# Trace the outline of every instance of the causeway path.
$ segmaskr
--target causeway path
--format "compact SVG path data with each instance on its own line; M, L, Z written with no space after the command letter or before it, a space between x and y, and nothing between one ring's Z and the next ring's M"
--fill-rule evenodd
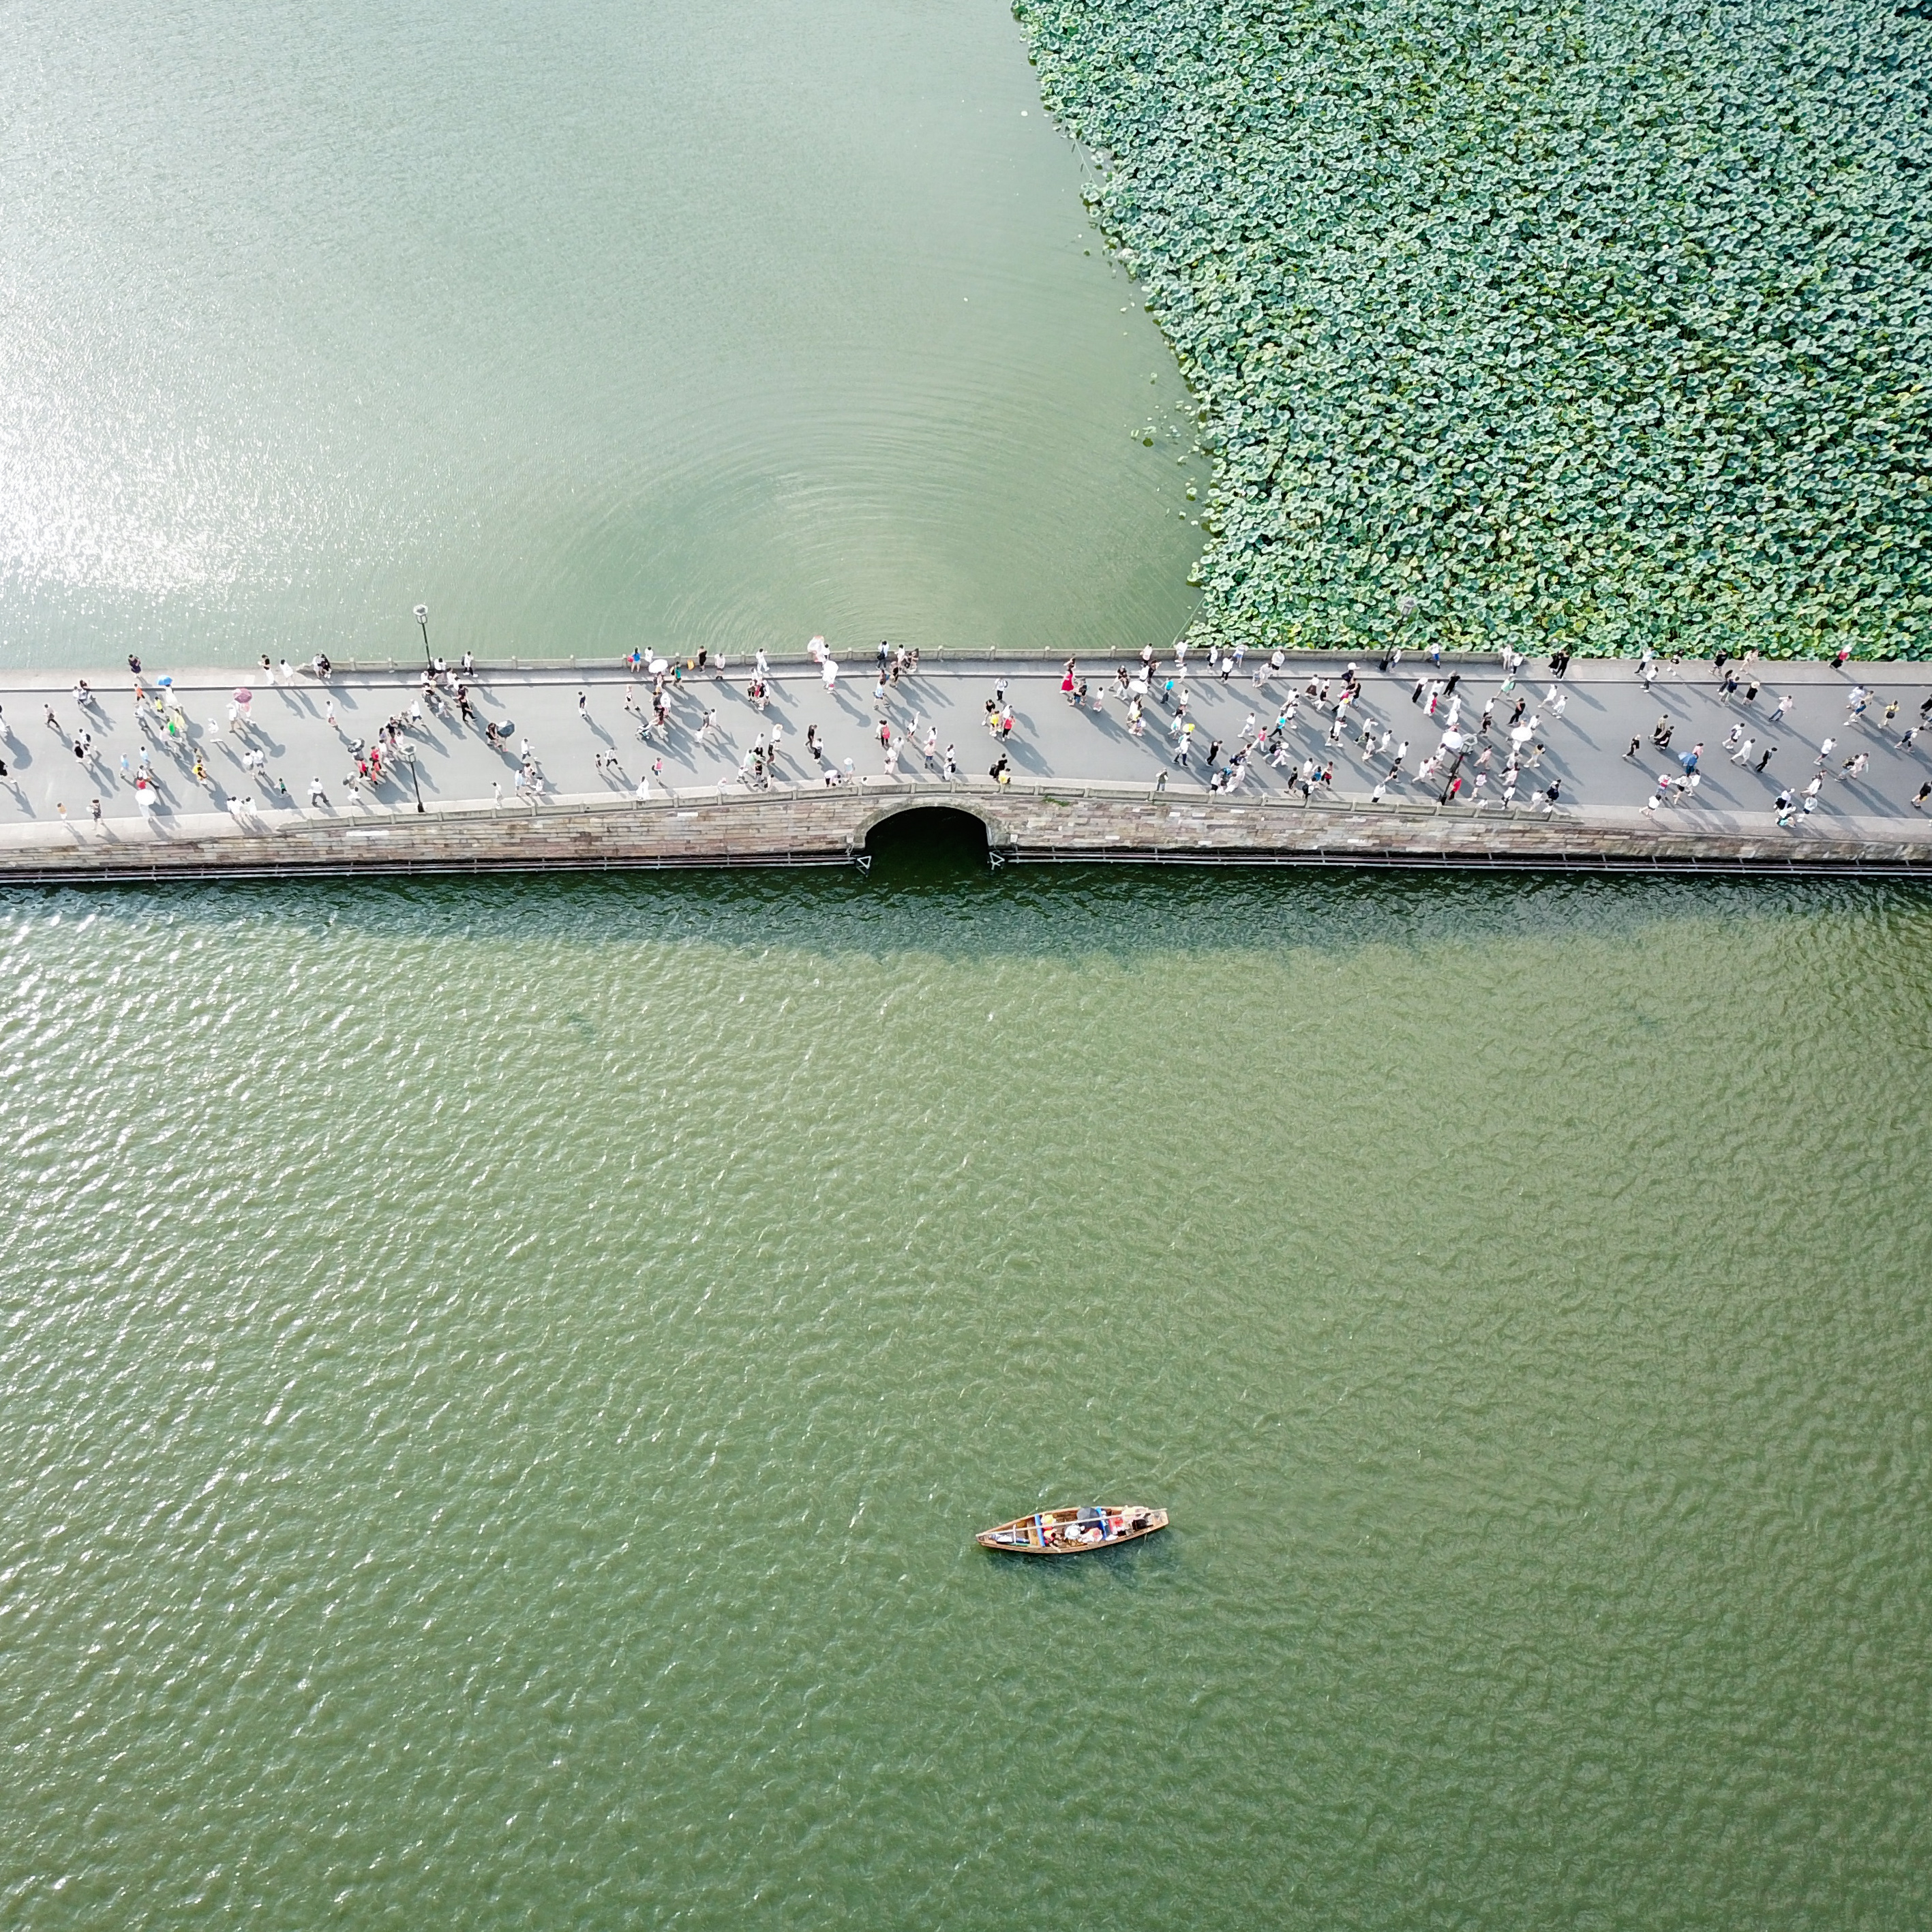
M1326 742L1345 659L1299 655L1258 683L1255 657L1226 680L1191 653L1186 680L1196 752L1187 767L1174 765L1170 711L1150 695L1144 736L1131 735L1112 673L1132 658L1083 660L1089 702L1068 703L1058 658L932 656L877 700L872 654L844 658L835 691L803 656L773 660L764 709L748 698L748 662L671 684L669 729L638 735L651 685L617 665L478 666L470 682L475 722L428 713L405 732L412 751L373 788L350 784L356 749L419 700L422 667L338 666L328 680L213 670L172 671L175 730L139 718L126 670L89 676L90 700L76 702L74 673L0 673L0 879L37 880L590 866L835 862L858 855L874 823L908 805L954 803L985 820L993 850L1008 856L1932 873L1932 821L1910 801L1932 772L1932 730L1901 746L1932 691L1932 665L1774 662L1741 668L1762 681L1755 701L1725 695L1709 663L1665 664L1646 690L1632 660L1575 660L1558 713L1546 664L1527 665L1497 709L1484 809L1439 803L1442 785L1416 776L1442 730L1412 699L1416 679L1457 675L1466 733L1504 682L1495 658L1406 658L1386 675L1368 658L1343 742ZM1207 744L1237 745L1250 712L1262 729L1300 692L1292 757L1334 760L1334 783L1304 802L1292 771L1254 758L1238 790L1209 793ZM1544 752L1508 812L1498 802L1509 710L1521 694ZM1696 802L1642 810L1679 752L1704 744ZM753 790L740 778L743 752L776 723L783 734L774 785ZM1772 804L1780 784L1798 790L1820 769L1827 775L1816 810L1778 830ZM988 734L983 706L1002 679L1017 722L1003 746ZM526 739L545 781L539 806L518 796L519 750ZM927 731L955 748L959 777L950 785L922 755ZM1388 753L1365 754L1356 722L1364 712L1394 734ZM883 717L903 748L889 781L878 728ZM1410 751L1381 802L1370 798L1403 740ZM144 754L157 808L142 812L134 782ZM1754 746L1742 765L1723 748L1733 724ZM1004 749L1013 783L994 786L988 770ZM1328 679L1331 707L1318 710L1306 688ZM1673 726L1667 752L1651 745L1660 716ZM1862 717L1847 715L1854 686L1871 693ZM508 742L491 746L484 721L508 723ZM1560 780L1556 811L1531 794ZM806 753L809 728L824 740L823 761Z

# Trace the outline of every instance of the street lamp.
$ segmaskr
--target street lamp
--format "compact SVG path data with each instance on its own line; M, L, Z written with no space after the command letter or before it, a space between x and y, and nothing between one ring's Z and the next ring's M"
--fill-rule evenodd
M433 668L427 637L427 620L428 614L427 604L419 603L414 609L414 616L422 629L426 663Z
M408 765L410 770L416 795L416 809L419 814L425 814L425 808L421 796L419 778L418 773L415 750L412 745L409 747Z

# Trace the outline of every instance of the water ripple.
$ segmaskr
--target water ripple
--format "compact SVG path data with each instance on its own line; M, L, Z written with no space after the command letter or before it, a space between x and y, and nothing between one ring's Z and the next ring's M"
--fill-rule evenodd
M0 1708L10 1738L0 1890L10 1923L173 1925L200 1910L724 1924L774 1906L801 1919L1266 1923L1292 1898L1322 1921L1514 1920L1799 1923L1829 1895L1874 1925L1916 1922L1928 1864L1915 1773L1930 1551L1916 1396L1929 1366L1916 1172L1932 925L1922 894L1823 887L1055 874L933 877L10 894L0 910L1 1126L15 1154L0 1249ZM1176 1511L1168 1538L1090 1564L1040 1570L983 1562L967 1533L1040 1496L1148 1494ZM1153 1873L1098 1855L1125 1841L1159 1846Z

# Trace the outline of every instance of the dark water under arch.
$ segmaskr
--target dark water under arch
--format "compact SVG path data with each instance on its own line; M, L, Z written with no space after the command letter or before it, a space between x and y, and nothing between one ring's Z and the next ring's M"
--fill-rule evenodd
M865 848L877 869L894 875L916 875L984 868L988 860L988 835L986 824L976 813L952 807L921 806L892 813L874 824L866 836Z

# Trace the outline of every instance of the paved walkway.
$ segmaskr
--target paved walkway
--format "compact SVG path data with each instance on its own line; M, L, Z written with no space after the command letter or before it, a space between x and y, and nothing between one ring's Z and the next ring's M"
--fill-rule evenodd
M419 701L420 674L338 669L326 682L298 674L292 686L250 677L245 706L229 672L175 673L172 732L152 709L138 719L128 673L102 674L82 705L70 673L0 674L1 842L15 845L91 819L94 800L107 821L138 819L135 776L148 772L161 814L182 816L226 809L261 820L314 811L322 815L385 814L416 806L517 805L520 748L527 740L550 800L666 790L739 790L742 756L760 735L780 730L777 778L794 785L882 773L881 720L902 746L898 776L939 790L947 746L963 775L982 779L1002 749L1016 779L1067 785L1122 781L1205 794L1209 743L1219 740L1223 762L1252 716L1264 730L1298 693L1290 758L1333 760L1336 796L1364 799L1408 746L1385 796L1389 805L1434 803L1444 785L1417 776L1443 730L1414 700L1415 679L1460 674L1462 730L1473 734L1486 701L1498 699L1481 799L1498 812L1508 717L1520 696L1542 755L1521 780L1515 811L1556 780L1563 811L1624 817L1652 796L1659 772L1682 776L1677 754L1704 744L1696 803L1659 812L1663 824L1769 823L1776 792L1826 773L1818 810L1789 836L1840 822L1923 822L1910 801L1932 772L1932 728L1910 748L1899 743L1932 692L1932 665L1775 664L1743 668L1765 680L1756 700L1724 697L1708 664L1666 667L1646 691L1630 662L1576 661L1554 702L1546 667L1505 694L1495 660L1405 662L1387 676L1369 663L1343 738L1328 742L1343 660L1300 658L1257 683L1254 659L1226 680L1193 658L1185 681L1195 749L1184 766L1174 763L1173 710L1149 694L1143 736L1131 735L1111 660L1084 662L1089 701L1076 706L1062 694L1058 664L958 658L902 678L877 700L873 659L856 656L843 664L835 691L802 658L773 665L766 708L747 697L748 666L672 685L669 728L643 736L627 701L648 708L651 686L619 668L478 670L472 683L474 722L426 712L404 732L414 759L391 757L375 785L352 784L357 750ZM1295 773L1255 758L1237 797L1284 793ZM1004 680L1016 724L1003 746L988 733L983 706ZM1848 698L1861 682L1873 695L1862 717L1848 717ZM1461 802L1468 803L1483 739L1473 736ZM1733 726L1754 748L1735 763L1724 748ZM1667 752L1651 744L1660 718L1672 727ZM487 742L484 719L508 726L502 747ZM1330 703L1318 707L1306 687L1325 677ZM806 750L810 728L824 740L822 760ZM1370 753L1359 735L1363 717L1375 721ZM1862 753L1869 765L1855 777L1845 765Z

